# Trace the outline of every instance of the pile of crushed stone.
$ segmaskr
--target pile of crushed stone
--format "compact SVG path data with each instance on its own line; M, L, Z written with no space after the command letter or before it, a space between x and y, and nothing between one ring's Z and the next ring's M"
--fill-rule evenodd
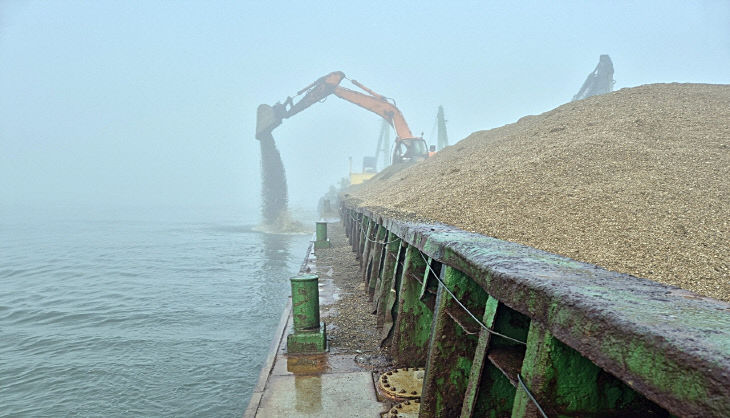
M397 172L393 169L347 191L350 202L393 217L410 220L436 221L502 239L517 242L617 271L672 285L720 300L730 301L730 109L730 85L682 84L654 84L627 89L566 104L541 115L524 117L515 123L487 131L476 132L428 160Z

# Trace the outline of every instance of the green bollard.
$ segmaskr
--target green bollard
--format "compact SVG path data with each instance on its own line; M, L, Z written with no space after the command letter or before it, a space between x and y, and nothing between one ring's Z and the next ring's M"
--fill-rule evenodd
M318 276L315 274L306 274L300 276L291 278L293 323L295 331L305 331L319 328L319 311L318 288Z
M319 309L318 278L317 274L304 274L290 279L292 291L292 312L294 333L287 335L287 350L289 354L304 353L317 353L326 351L326 325L320 322Z
M316 239L314 243L314 249L326 248L330 248L330 244L327 235L327 222L316 222Z

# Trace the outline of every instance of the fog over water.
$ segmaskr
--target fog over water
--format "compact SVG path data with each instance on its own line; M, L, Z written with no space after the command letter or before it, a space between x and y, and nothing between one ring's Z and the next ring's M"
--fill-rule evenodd
M125 1L0 1L0 414L163 415L233 416L242 413L288 292L287 278L299 268L309 236L259 234L252 228L261 222L261 145L254 137L258 104L282 101L325 74L338 70L395 101L415 134L435 145L437 108L443 104L451 143L479 130L497 127L569 102L603 53L611 56L615 70L615 89L659 82L729 83L730 59L730 3L713 1L577 2L523 2L516 6L475 2L357 2ZM348 156L358 172L364 156L374 155L381 124L379 117L334 96L287 120L272 132L286 170L289 206L295 219L311 226L318 198L348 173Z
M654 82L692 82L727 83L730 60L730 5L726 2L601 2L586 6L581 2L525 2L517 6L485 5L480 2L445 3L399 2L367 2L332 5L320 2L238 2L60 1L0 1L0 204L22 206L66 204L79 206L236 204L258 207L259 153L254 137L256 106L283 100L324 74L338 70L395 100L416 136L423 131L428 143L435 141L434 123L438 105L444 106L452 143L472 132L513 122L525 115L544 112L570 100L603 53L611 56L615 66L616 89ZM379 117L333 96L288 120L274 132L287 171L292 204L311 205L311 193L320 193L347 173L349 155L358 169L363 156L374 154L380 127Z

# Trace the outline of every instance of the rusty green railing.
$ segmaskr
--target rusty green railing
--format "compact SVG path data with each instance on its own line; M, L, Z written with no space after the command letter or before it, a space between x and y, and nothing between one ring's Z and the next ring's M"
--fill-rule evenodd
M360 259L363 280L372 297L381 336L399 366L426 366L420 416L488 416L492 417L575 416L730 416L730 304L646 280L613 272L525 246L467 232L446 225L410 223L380 217L365 209L342 205L341 216L352 247Z

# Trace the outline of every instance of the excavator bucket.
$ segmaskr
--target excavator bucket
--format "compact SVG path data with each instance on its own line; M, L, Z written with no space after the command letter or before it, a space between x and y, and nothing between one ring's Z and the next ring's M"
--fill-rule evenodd
M282 119L276 115L273 107L266 104L262 104L258 107L257 112L256 137L258 140L262 134L268 134L275 128L281 124Z

